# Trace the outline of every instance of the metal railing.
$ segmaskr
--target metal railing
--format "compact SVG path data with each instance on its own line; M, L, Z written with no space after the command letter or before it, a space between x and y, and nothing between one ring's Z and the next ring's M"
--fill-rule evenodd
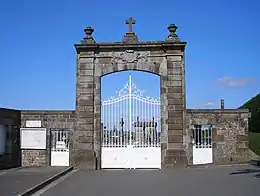
M67 129L52 129L50 130L51 136L51 150L54 151L69 151L69 130Z
M195 147L198 148L212 148L212 125L195 125L193 131L193 142Z
M119 91L115 97L111 97L106 100L101 101L101 106L102 142L102 147L125 147L129 145L133 145L135 147L160 147L160 134L161 130L160 115L160 99L156 99L152 97L145 96L143 91L137 88L135 84L133 83L130 74L128 83Z

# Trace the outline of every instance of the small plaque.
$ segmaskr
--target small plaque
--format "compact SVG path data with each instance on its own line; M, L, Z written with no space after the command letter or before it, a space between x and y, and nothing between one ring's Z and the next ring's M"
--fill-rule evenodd
M21 149L46 149L46 128L22 128L20 129L21 139Z
M66 149L66 145L64 141L57 141L56 144L56 149Z
M33 127L34 128L35 127L40 128L41 126L41 121L39 120L27 120L26 123L26 127L30 127L29 128Z

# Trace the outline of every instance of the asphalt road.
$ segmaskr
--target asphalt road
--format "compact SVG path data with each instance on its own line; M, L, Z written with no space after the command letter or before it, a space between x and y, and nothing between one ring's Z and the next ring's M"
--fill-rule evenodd
M145 170L111 171L103 171L89 172L80 170L72 174L68 177L51 188L47 189L43 194L43 196L54 196L58 195L67 196L96 196L100 195L113 196L117 195L128 196L173 196L208 196L260 196L260 168L251 166L237 166L235 167L199 168L176 169L160 171Z
M36 185L53 176L54 175L59 173L67 167L26 167L24 168L18 168L11 170L4 170L0 172L0 196L12 196L20 194Z

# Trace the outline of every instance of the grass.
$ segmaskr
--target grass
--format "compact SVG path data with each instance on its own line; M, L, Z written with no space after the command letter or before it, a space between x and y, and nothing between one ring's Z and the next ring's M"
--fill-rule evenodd
M260 155L260 133L256 133L250 132L249 135L249 148L258 155Z

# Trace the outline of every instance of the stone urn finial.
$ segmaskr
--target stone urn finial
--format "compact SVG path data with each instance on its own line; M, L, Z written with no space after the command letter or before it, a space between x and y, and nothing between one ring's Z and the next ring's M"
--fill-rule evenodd
M177 35L176 34L176 30L179 28L174 24L170 24L168 27L168 29L170 33L168 36L167 41L179 42L180 41Z
M94 30L91 26L87 26L84 30L84 31L86 35L86 36L83 41L83 43L91 44L96 43L93 37L92 36L92 32L93 34Z
M168 26L168 30L171 32L169 33L173 35L176 31L178 28L175 24L171 24Z
M92 32L93 34L94 30L91 26L87 26L84 30L85 33L87 38L91 38L92 36Z

